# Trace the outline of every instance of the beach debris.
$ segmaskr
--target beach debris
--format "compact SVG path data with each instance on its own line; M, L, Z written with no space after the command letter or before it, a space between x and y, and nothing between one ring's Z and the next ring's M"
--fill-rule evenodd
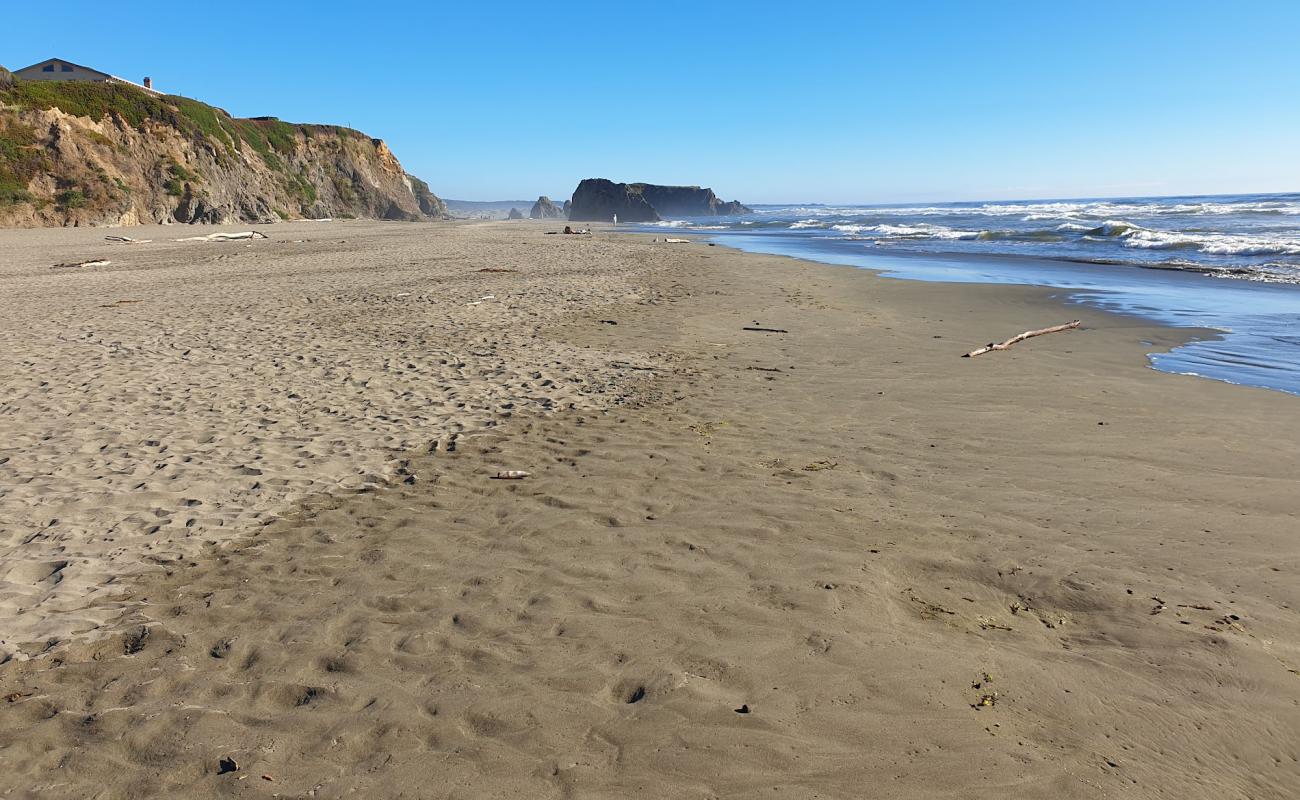
M99 266L106 266L111 264L111 261L104 259L91 259L78 262L69 262L59 263L52 265L51 269L68 269Z
M476 306L490 300L496 300L495 295L484 295L477 300L469 302L464 305L468 306Z
M998 698L998 692L989 690L984 692L979 695L975 702L971 704L972 708L978 710L982 708L995 706ZM972 680L971 688L975 690L988 690L990 685L993 681L992 676L986 671L981 671L973 682Z
M149 243L153 240L147 240L135 239L128 237L117 235L111 235L103 237L107 241L120 243L139 244Z
M683 243L690 243L692 240L681 238L669 238L657 239L652 240L657 243L672 243L676 244Z
M788 333L789 331L785 329L780 329L755 326L745 326L741 330L755 332L778 333Z
M110 304L101 304L100 308L114 308L126 305L143 302L138 299L120 299Z
M752 712L747 704L743 704L738 708L734 709L735 713L742 714L748 714Z
M993 351L1009 349L1012 345L1029 338L1078 328L1081 324L1081 320L1075 320L1068 323L1040 329L1027 331L1012 337L1001 343L992 343L962 355L962 357L975 357Z
M602 319L597 321L601 324L614 325L618 325L618 322L614 320Z
M714 422L708 421L690 425L688 429L701 436L706 437L710 436L720 428L729 424L726 420Z
M4 700L8 703L15 703L20 699L33 696L35 692L29 691L16 691L5 695Z
M998 696L996 692L982 694L971 707L978 710L982 708L995 706Z
M497 480L517 480L529 477L532 473L521 470L504 470L497 473L491 478Z
M917 596L914 590L910 586L902 591L911 602L915 603L921 607L919 614L922 619L926 620L939 619L941 614L955 616L956 612L950 610L938 604L923 599Z
M228 756L223 756L218 761L217 775L234 772L238 770L238 764L234 759Z
M837 462L833 462L829 460L823 459L806 465L802 467L802 471L811 471L809 472L828 470L832 470L838 467Z
M484 273L515 273L519 271L515 269L492 267L477 269L477 272Z
M747 369L748 370L777 373L782 372L781 368L770 367L752 366L748 366Z
M412 292L401 292L394 295L394 298L402 298L406 297L411 296Z
M1156 604L1150 612L1151 615L1157 615L1167 608L1166 602L1157 596L1153 596L1151 599Z
M246 232L223 233L215 233L204 236L199 236L183 238L172 240L178 242L189 242L193 241L202 242L221 242L260 239L268 239L268 235L255 231L244 231Z

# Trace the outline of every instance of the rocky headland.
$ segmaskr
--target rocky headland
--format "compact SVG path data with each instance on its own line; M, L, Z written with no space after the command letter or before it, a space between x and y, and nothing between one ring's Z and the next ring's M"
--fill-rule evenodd
M594 178L581 181L572 197L569 218L576 221L611 221L616 214L621 222L653 222L668 217L717 216L749 214L752 210L737 201L721 201L712 189L695 186L669 186L641 183L618 183L605 179Z
M205 223L353 217L411 221L446 216L446 207L424 181L408 174L383 141L346 127L287 123L273 117L235 118L223 110L189 98L156 95L125 84L15 80L6 73L0 74L0 226L22 227L143 224L164 222Z

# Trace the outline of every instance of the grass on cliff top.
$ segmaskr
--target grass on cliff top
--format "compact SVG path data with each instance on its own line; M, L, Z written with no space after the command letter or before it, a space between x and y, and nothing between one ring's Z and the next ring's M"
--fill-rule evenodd
M298 134L310 139L323 135L362 138L364 134L341 126L293 124L269 117L248 119L233 118L222 109L188 98L176 96L158 96L129 85L108 82L40 81L16 80L11 87L0 86L0 104L27 110L59 109L66 113L99 121L114 117L135 128L143 129L147 121L170 126L193 139L206 138L216 141L230 156L246 144L259 154L267 165L277 172L284 172L286 167L279 156L294 150ZM0 151L0 176L8 157L7 151Z

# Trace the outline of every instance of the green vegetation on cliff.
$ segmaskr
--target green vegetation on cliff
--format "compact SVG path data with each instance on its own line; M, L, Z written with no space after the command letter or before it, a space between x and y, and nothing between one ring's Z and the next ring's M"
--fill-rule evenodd
M27 182L43 167L43 155L35 145L37 139L35 131L29 127L14 123L4 125L0 120L0 207L30 200L31 196L26 188Z
M236 118L220 108L189 98L157 94L123 83L16 80L0 72L0 225L128 224L151 221L212 222L352 215L397 220L415 220L446 215L444 205L422 182L414 183L380 140L343 126L288 123L274 117Z
M98 122L113 118L142 131L148 123L168 125L194 140L205 138L215 141L231 156L246 145L276 171L284 171L285 167L279 156L293 151L298 135L313 138L321 134L365 138L361 132L338 126L287 123L273 117L245 119L235 118L222 109L185 97L155 95L125 84L61 81L14 81L11 86L0 85L0 103L21 110L40 110L57 108L70 115L90 118Z

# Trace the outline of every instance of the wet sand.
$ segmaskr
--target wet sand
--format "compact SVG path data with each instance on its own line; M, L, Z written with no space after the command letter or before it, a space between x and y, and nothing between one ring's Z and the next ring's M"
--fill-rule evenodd
M112 330L129 349L151 322L166 329L200 313L205 290L223 296L234 327L220 342L261 379L210 381L221 392L279 386L263 335L301 297L337 293L347 312L299 309L295 347L417 363L381 412L370 411L367 387L332 401L348 412L305 438L353 443L302 472L316 482L250 510L235 502L230 524L196 537L175 536L152 563L146 533L122 541L108 562L81 540L86 608L51 586L47 602L5 611L46 638L5 638L14 655L0 667L0 784L14 796L551 797L1287 797L1300 779L1300 559L1296 543L1300 438L1294 397L1150 371L1143 340L1169 347L1185 333L1060 304L1038 289L894 282L862 271L626 236L554 237L539 223L411 227L349 222L328 232L366 245L325 262L315 248L281 281L281 241L247 247L249 267L209 290L192 286L211 266L175 267L167 253L129 273L168 302ZM82 491L94 453L23 445L0 470L31 462L45 493ZM113 383L146 369L148 359L99 366L100 401L95 423L116 430L141 417L139 396ZM54 283L31 269L30 324L5 330L5 358L20 361L40 340L42 313L67 326L87 323L80 314L36 307ZM70 422L43 422L9 384L2 424L8 442L58 441ZM445 351L491 340L495 362L453 381L429 355L435 337ZM212 404L210 451L238 453L248 415L231 404ZM1081 316L1085 325L972 360L957 357L976 345ZM549 394L529 374L544 365L598 390ZM165 423L156 435L181 461L209 452ZM50 390L68 392L85 352L69 348ZM395 328L425 337L399 349L373 328L392 314ZM428 296L418 313L392 310L394 293ZM340 492L365 461L389 472ZM111 487L95 505L140 514ZM409 424L417 398L446 416ZM509 297L476 322L484 294ZM532 472L520 482L491 479L502 468ZM205 466L215 497L231 480ZM330 390L302 374L303 397ZM100 521L74 505L60 520ZM59 628L70 613L88 630ZM5 521L18 539L30 523Z

